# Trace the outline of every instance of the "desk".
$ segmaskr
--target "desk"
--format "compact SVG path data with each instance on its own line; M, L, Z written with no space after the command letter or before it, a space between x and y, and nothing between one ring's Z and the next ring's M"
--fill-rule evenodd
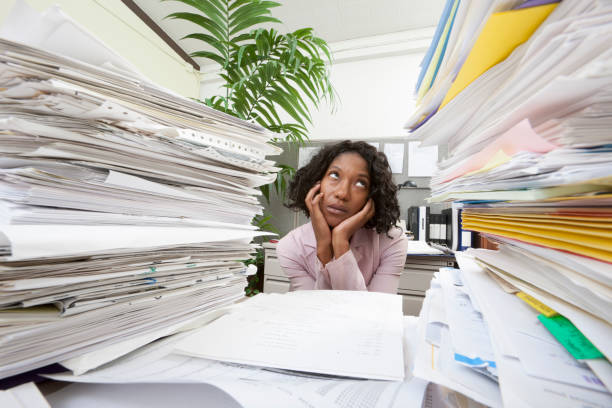
M426 290L429 288L433 273L442 267L453 267L455 264L454 255L422 255L412 254L407 255L405 267L401 275L397 293L403 296L403 314L416 316L419 314ZM264 293L284 293L289 291L290 285L290 281L280 266L276 253L276 244L272 243L264 243L264 274L263 289Z

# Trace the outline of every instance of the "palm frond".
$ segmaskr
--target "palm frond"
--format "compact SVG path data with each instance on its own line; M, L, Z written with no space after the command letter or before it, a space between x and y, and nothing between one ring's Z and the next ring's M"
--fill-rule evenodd
M207 49L194 52L190 56L206 58L220 65L222 69L220 76L224 80L225 95L206 98L204 102L209 106L246 120L253 121L280 135L277 139L299 144L308 140L308 126L312 120L310 112L325 100L329 101L333 109L337 96L329 78L329 67L332 57L328 44L322 39L315 36L312 28L304 28L283 35L273 28L261 28L261 23L280 23L281 21L272 16L270 10L281 5L279 2L264 0L171 0L180 2L193 8L194 12L173 13L167 17L197 24L204 31L186 35L184 39L195 39L207 45ZM283 196L293 169L283 168L274 184L275 191ZM270 199L270 185L260 187L265 198Z
M207 17L198 14L186 12L177 12L169 15L165 18L178 19L188 21L194 23L208 31L216 40L221 41L225 41L227 37L224 27L213 20Z

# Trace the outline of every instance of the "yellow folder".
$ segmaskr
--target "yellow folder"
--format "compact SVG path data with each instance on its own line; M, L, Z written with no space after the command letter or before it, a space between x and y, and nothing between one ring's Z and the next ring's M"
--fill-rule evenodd
M509 231L504 229L485 227L474 228L469 226L468 229L514 239L525 242L551 248L565 251L607 262L612 264L612 253L611 251L595 247L583 245L582 237L574 236L573 241L564 241L553 238L534 235L516 231Z
M467 214L464 212L463 218L471 220L506 222L516 222L525 223L528 225L562 225L569 226L566 228L579 229L587 227L608 230L612 230L612 218L602 217L561 217L551 214L506 215L496 214Z
M554 3L540 6L502 12L492 14L479 36L442 103L440 109L485 71L507 58L516 47L528 40L531 35L554 9L558 3Z

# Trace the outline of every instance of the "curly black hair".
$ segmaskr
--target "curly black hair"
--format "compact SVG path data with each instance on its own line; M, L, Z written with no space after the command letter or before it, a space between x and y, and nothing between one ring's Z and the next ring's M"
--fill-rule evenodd
M365 228L375 228L378 233L387 232L395 226L399 218L400 210L397 195L397 188L392 179L392 174L390 166L384 153L378 152L376 148L366 142L345 140L341 142L324 146L308 163L297 171L289 186L287 207L296 210L302 210L306 216L310 216L305 200L307 193L316 183L322 179L329 166L336 157L343 153L352 152L358 153L368 164L368 169L370 177L370 196L373 200L375 205L375 215L365 224Z

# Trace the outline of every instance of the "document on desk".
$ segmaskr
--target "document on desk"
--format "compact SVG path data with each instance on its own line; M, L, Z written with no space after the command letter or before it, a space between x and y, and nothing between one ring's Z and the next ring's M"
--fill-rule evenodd
M407 255L442 255L444 254L441 250L434 248L429 245L424 241L418 240L408 240Z
M230 362L292 370L370 379L389 380L403 380L404 374L402 343L402 303L400 296L372 292L350 291L298 291L285 294L265 294L259 295L241 304L241 308L200 329L177 345L177 352L200 357Z
M146 346L102 367L83 375L58 374L48 376L56 380L86 383L105 383L96 385L74 384L48 397L55 407L77 407L76 402L82 402L86 392L90 402L103 401L112 406L121 407L133 406L124 404L129 401L152 407L163 406L163 395L158 399L149 400L147 395L136 395L144 390L144 383L155 383L167 393L175 394L184 390L187 384L209 384L225 392L244 408L267 408L271 406L307 408L344 408L356 406L363 408L376 408L421 406L427 382L418 378L407 378L403 381L355 380L322 376L277 372L259 367L233 364L172 353L177 343L186 336L182 333ZM415 333L413 319L404 319L404 347L407 367L411 365ZM215 397L215 390L209 389L205 398ZM174 401L173 406L182 407L182 401ZM122 382L122 386L110 385Z

